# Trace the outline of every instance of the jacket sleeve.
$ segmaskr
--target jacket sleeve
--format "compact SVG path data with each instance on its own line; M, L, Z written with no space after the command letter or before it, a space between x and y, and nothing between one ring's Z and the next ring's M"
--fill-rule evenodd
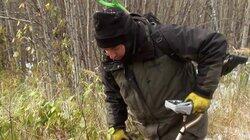
M104 91L106 96L105 103L106 101L107 117L108 126L110 127L114 127L115 129L120 128L125 128L125 121L126 121L128 116L127 111L127 106L124 101L121 95L120 94L120 89L116 82L115 81L113 75L109 72L102 70L102 81L104 85Z
M203 96L208 98L212 98L212 95L218 85L221 74L223 59L226 54L227 46L228 46L226 40L222 34L214 32L211 32L207 30L199 28L192 28L174 25L167 25L164 29L164 36L167 41L168 45L172 49L181 57L187 60L194 61L198 64L198 72L197 77L196 84L193 90L197 93Z

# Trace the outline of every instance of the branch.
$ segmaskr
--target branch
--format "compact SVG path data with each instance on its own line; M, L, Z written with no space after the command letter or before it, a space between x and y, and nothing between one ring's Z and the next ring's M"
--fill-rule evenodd
M0 16L0 18L4 19L13 20L24 22L29 23L33 23L33 22L28 20L15 18L13 17L8 17Z

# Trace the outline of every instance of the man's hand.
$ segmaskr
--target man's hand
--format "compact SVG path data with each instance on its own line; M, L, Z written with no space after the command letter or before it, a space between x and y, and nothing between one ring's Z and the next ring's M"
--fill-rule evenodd
M193 92L192 92L186 97L185 101L192 101L193 103L193 109L192 113L202 113L206 111L209 107L211 103L211 100L200 96Z
M124 130L123 129L119 129L115 130L113 127L109 129L108 132L108 140L129 140L129 137L126 135Z

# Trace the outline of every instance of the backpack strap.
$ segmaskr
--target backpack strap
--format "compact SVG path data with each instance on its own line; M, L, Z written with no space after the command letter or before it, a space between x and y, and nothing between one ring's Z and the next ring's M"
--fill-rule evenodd
M147 39L152 45L153 46L161 51L162 53L167 55L174 60L180 62L184 63L188 61L187 60L177 55L175 51L174 51L168 43L163 34L160 30L159 27L161 24L157 18L153 16L153 14L152 13L146 14L143 16L142 16L138 14L132 14L134 13L130 14L133 19L137 22L142 22L145 26L145 28Z
M187 60L181 57L173 50L164 36L162 32L159 28L157 30L157 26L152 26L150 24L147 26L151 26L148 28L150 29L149 33L150 31L150 38L152 42L153 46L154 46L162 51L162 53L167 55L174 60L180 62L184 63L188 61Z
M130 14L134 21L144 23L142 24L147 25L151 24L148 19L143 16L142 16L138 14L132 13ZM152 27L150 26L145 26L146 28L146 33L147 39L150 43L151 42L150 35L150 31L149 27Z

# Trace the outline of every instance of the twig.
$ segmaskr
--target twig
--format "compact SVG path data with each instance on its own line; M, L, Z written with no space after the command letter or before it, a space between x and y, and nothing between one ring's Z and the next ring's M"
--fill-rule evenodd
M4 19L13 20L24 22L29 23L33 23L33 22L28 20L15 18L13 17L8 17L0 16L0 18Z

